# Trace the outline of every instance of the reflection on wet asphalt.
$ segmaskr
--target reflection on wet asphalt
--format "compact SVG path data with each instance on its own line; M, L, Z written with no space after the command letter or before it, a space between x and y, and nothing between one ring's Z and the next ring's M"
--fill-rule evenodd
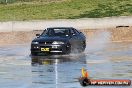
M87 50L89 50L88 48L84 53L78 54L63 55L45 56L30 56L30 45L13 45L6 47L7 46L2 47L1 45L0 50L0 88L82 88L78 81L78 79L81 75L81 68L83 67L88 70L88 71L90 78L95 79L128 79L132 80L132 44L130 43L112 43L107 45L107 47L105 47L100 50L93 50L93 52ZM131 88L132 86L127 86L129 87L122 87L125 88ZM108 87L111 88L122 88L120 87ZM107 88L105 87L98 87L101 88ZM96 88L94 87L89 87L92 88Z

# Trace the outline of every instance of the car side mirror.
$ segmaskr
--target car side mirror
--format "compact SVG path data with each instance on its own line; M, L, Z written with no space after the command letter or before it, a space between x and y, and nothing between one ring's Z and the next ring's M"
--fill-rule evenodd
M40 35L41 34L36 34L36 37L39 37Z

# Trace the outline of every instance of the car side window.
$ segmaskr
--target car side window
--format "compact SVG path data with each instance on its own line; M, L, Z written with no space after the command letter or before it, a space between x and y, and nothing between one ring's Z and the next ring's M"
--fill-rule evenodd
M73 29L77 35L78 34L81 32L77 31L79 30Z
M76 34L76 33L72 28L71 30L71 34Z
M42 33L41 35L44 35L48 32L46 28Z
M70 33L78 35L79 33L80 32L75 29L70 30L73 31Z

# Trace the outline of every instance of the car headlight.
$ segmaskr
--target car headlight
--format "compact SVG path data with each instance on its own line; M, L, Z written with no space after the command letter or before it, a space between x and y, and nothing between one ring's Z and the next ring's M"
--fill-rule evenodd
M39 44L39 42L32 42L32 44Z
M51 44L64 44L64 42L59 41L55 41Z

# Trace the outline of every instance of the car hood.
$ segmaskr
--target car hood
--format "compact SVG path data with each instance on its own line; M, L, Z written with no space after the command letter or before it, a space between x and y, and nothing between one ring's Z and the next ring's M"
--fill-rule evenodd
M49 37L44 36L46 37L42 37L36 38L32 41L35 42L40 42L53 41L61 41L65 42L69 40L68 39L71 37L63 37L57 36L51 37L47 36Z

